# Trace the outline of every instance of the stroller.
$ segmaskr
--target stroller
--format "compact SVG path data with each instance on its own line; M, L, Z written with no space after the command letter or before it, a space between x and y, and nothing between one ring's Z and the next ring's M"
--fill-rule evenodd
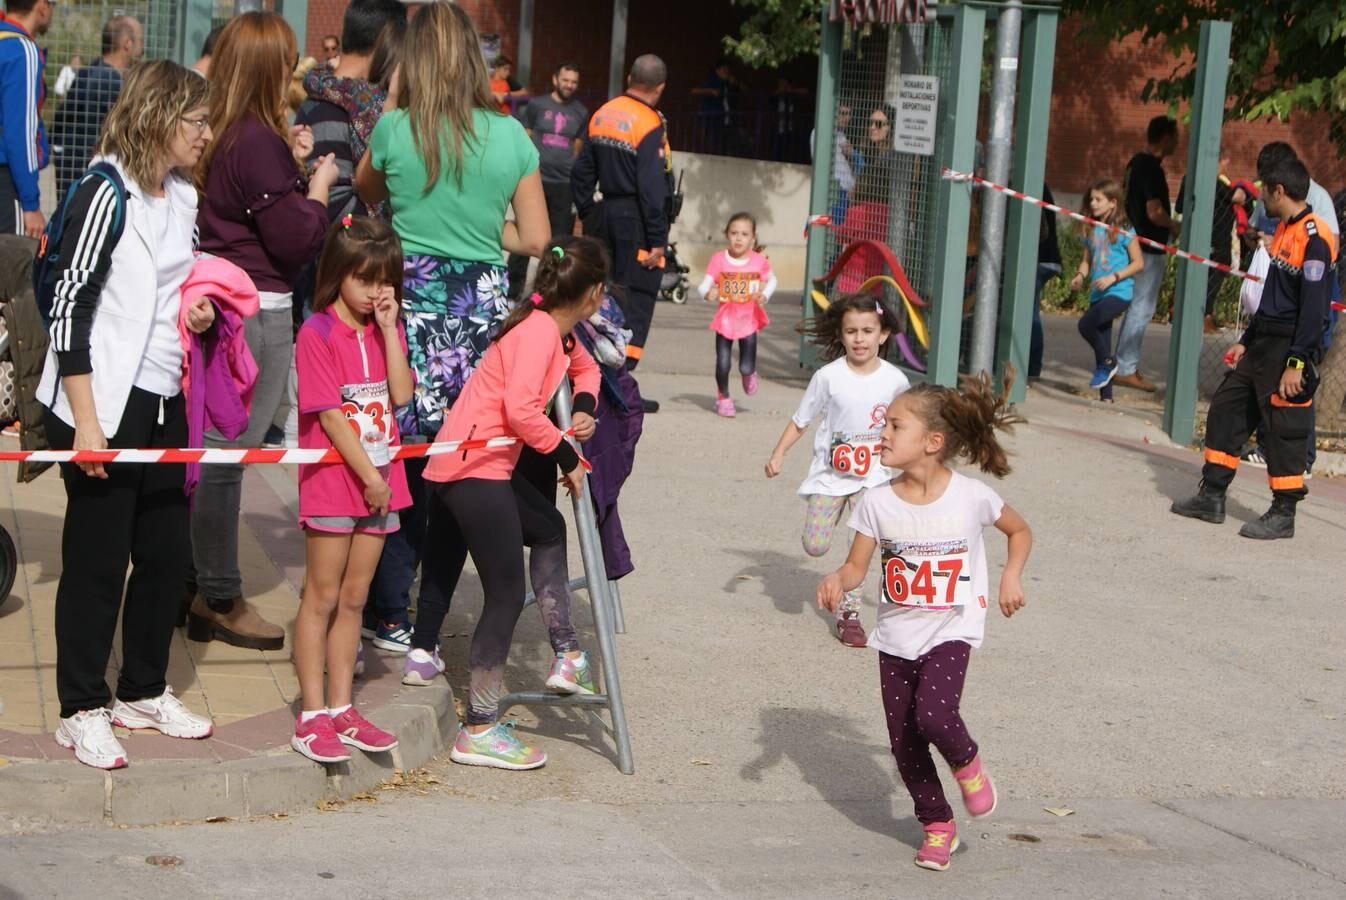
M658 294L658 298L681 304L686 303L689 284L688 274L691 269L682 263L677 254L676 243L670 242L665 249L665 263ZM666 208L667 220L670 226L676 221L683 205L682 178L684 173L680 171L675 184L669 175L669 192Z

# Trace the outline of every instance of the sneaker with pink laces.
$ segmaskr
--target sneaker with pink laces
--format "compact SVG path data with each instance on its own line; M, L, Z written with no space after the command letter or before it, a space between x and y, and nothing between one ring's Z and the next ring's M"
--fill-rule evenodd
M755 372L742 376L742 384L745 395L751 396L756 394L758 387L758 379Z
M718 395L715 404L715 410L717 414L723 417L736 417L736 412L735 405L730 397L723 395Z
M351 757L335 730L330 716L324 711L304 724L301 719L296 721L295 731L291 739L292 748L309 759L321 763L334 763L348 761Z
M990 777L984 770L978 753L971 763L962 768L953 771L962 793L965 806L970 816L975 819L989 816L996 808L997 798L994 786Z
M364 717L352 706L331 719L332 726L341 743L369 752L381 752L390 751L399 745L396 736L375 726Z
M949 867L951 855L959 846L956 825L952 820L948 822L936 822L923 825L925 837L922 847L918 850L914 861L917 866L937 871L945 871Z

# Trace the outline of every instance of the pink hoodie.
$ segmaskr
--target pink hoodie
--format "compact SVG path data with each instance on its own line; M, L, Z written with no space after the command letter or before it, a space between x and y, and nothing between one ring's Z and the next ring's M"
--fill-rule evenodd
M254 316L260 308L260 298L251 278L240 267L223 258L201 254L181 288L181 301L178 324L180 340L184 351L182 383L183 394L189 394L192 341L199 338L187 328L186 315L192 303L202 296L211 297L221 315L233 315L240 320ZM249 406L259 370L243 338L243 328L233 329L233 342L226 350L230 369L245 406Z

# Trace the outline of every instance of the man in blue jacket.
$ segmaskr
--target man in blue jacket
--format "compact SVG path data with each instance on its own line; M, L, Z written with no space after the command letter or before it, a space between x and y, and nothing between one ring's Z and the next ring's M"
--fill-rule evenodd
M36 45L35 37L46 33L53 18L54 4L49 0L7 0L7 11L0 19L0 233L26 234L35 239L41 237L45 224L40 208L38 172L47 164L49 153L41 116L45 92L43 77L46 52Z
M104 120L118 97L122 88L123 72L142 56L145 49L142 24L130 15L117 15L108 19L103 28L101 58L81 68L71 89L55 116L52 139L57 196L63 199L69 188L86 170Z

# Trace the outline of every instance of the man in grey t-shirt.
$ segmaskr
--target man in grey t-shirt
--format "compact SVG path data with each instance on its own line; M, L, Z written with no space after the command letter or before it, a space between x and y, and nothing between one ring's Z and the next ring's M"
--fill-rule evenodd
M571 167L580 147L580 138L588 121L589 111L573 98L579 86L579 70L575 64L565 63L558 67L552 78L553 90L548 94L533 98L520 112L520 118L539 151L539 171L546 199L553 238L571 234L575 222L570 181ZM527 257L511 255L509 261L510 294L517 297L522 288L527 269Z

